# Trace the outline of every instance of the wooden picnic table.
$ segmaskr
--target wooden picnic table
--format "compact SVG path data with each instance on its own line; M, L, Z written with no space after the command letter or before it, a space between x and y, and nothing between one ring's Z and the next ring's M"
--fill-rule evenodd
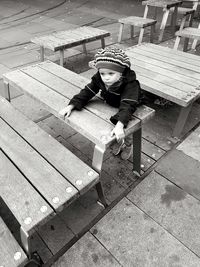
M160 43L162 41L164 32L169 14L170 13L170 9L174 8L173 13L173 23L174 33L176 24L178 7L179 6L181 5L183 1L181 0L145 0L147 1L142 1L142 4L146 6L145 7L143 18L147 18L149 9L149 7L153 7L155 8L154 19L158 20L157 19L157 10L158 8L162 8L163 10L163 15L161 24L160 28L159 41Z
M200 57L196 55L191 54L158 45L147 43L142 43L142 44L130 47L125 50L130 59L134 70L136 71L137 77L141 84L142 89L177 104L181 107L179 116L172 134L173 137L179 138L181 134L194 101L200 97Z
M64 50L75 46L82 45L84 53L87 53L86 47L86 43L101 39L101 43L103 49L105 46L105 37L111 36L109 35L111 34L107 31L92 27L88 27L84 26L83 27L79 27L74 29L63 31L54 32L50 34L42 36L32 38L31 41L32 42L40 46L40 55L41 61L44 61L44 49L47 48L55 52L58 51L60 52L60 65L63 66L64 60Z
M61 119L59 113L62 109L66 107L73 95L79 92L89 81L89 80L50 61L40 63L7 73L3 76L5 84L7 98L9 98L9 88L12 86L19 89L42 104L44 108L57 117ZM111 137L110 133L113 128L113 124L108 119L117 112L117 109L106 104L98 96L91 100L88 104L82 111L74 111L69 118L65 118L63 121L95 144L92 162L92 167L99 173L101 173L104 153L109 146L115 141L115 137ZM125 135L132 134L133 136L133 144L134 148L133 159L133 171L140 176L141 154L141 143L142 125L154 115L154 110L145 106L141 106L134 114L125 131Z

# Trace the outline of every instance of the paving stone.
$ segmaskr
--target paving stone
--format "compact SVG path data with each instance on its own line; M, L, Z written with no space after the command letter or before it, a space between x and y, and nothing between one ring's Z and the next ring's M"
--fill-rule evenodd
M43 120L43 123L47 124L48 127L58 135L56 136L61 136L65 139L66 139L75 134L76 132L69 126L64 123L64 122L53 115Z
M45 224L40 227L38 231L39 234L46 244L47 246L54 255L64 246L68 243L74 238L74 234L58 216L55 216L49 221Z
M125 188L127 188L131 186L137 179L132 172L132 170L133 166L131 162L122 160L120 157L121 156L115 156L111 155L110 157L103 162L103 170L106 172L118 182Z
M155 172L152 172L136 187L131 191L127 197L129 199L140 209L158 223L161 227L165 229L170 233L177 239L186 247L194 253L200 257L200 244L199 242L200 226L199 222L200 218L200 201L185 192L174 184L170 182L162 176Z
M51 266L54 267L67 267L65 266L72 267L86 267L90 266L90 267L94 266L103 267L107 266L112 267L116 267L121 266L113 256L95 239L92 234L88 232L75 244L56 262Z
M83 153L78 149L66 140L65 139L64 140L62 136L58 136L56 139L69 150L80 159L85 163L89 165L90 167L91 165L92 164L90 159Z
M180 242L153 220L145 213L128 200L124 198L91 229L91 232L97 239L119 262L123 266L130 266L145 267L149 266L154 267L167 267L171 266L192 267L196 267L200 265L200 259Z
M154 144L151 143L147 140L143 138L142 139L142 152L149 156L151 158L157 161L166 153L166 151L159 147L154 145Z
M35 101L31 98L30 98L27 96L23 95L19 97L13 99L11 103L23 113L29 118L34 121L38 121L45 117L49 115L49 113L43 109L41 105L40 105Z
M10 58L5 58L1 57L0 62L6 66L7 67L13 69L11 68L15 68L29 64L32 64L38 62L39 58L38 54L34 52L27 52L26 50L26 53L14 56L8 57Z
M98 199L97 195L96 190L92 189L87 193L77 200L72 203L69 207L63 210L60 214L60 216L67 226L72 230L74 234L79 235L86 231L90 229L92 224L93 220L95 220L104 209L103 207L96 203Z
M189 194L193 195L195 197L200 200L200 163L189 156L188 156L181 151L177 150L173 150L160 162L156 168L156 171L169 180L173 183L180 187Z
M191 157L200 162L200 127L198 127L195 131L190 134L177 148L178 150L182 151L187 155Z
M102 171L101 177L101 181L102 183L105 196L108 202L108 204L111 203L117 199L125 192L125 188L118 182L112 177L104 171Z

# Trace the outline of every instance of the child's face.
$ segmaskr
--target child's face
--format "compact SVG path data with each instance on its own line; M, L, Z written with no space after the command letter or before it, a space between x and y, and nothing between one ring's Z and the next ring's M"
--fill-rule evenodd
M101 78L105 85L110 86L119 80L122 75L122 73L112 70L104 68L100 68L102 69L99 69L99 71Z

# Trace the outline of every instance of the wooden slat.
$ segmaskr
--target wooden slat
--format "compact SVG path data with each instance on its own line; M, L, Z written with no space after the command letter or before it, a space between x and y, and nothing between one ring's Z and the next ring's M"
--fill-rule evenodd
M194 97L192 96L188 93L182 91L176 90L174 90L174 88L163 84L159 82L153 80L142 75L138 74L138 80L139 80L141 84L143 89L154 94L164 98L178 104L179 105L184 107L189 105L190 103L194 101Z
M182 1L178 1L174 2L176 1L164 0L149 0L145 1L142 1L142 5L146 5L165 8L170 8L176 6L177 4L181 4Z
M53 167L36 151L20 136L9 126L2 120L0 118L0 128L1 132L0 141L0 146L6 154L14 163L17 167L23 174L26 178L49 203L55 210L60 210L67 203L71 202L73 198L75 198L78 192L57 170ZM66 189L70 187L72 192L67 195ZM56 197L58 201L54 201Z
M184 30L178 31L174 34L177 36L180 36L188 38L192 38L195 39L200 40L200 29L198 28L187 27L183 29Z
M80 27L70 30L57 32L47 35L39 37L35 37L31 39L32 42L50 49L54 51L57 51L61 49L65 49L85 43L93 41L97 39L101 39L102 37L106 37L110 35L110 33L106 31L95 28L89 27Z
M159 60L154 59L150 57L146 56L143 55L143 52L137 53L135 53L134 48L131 50L126 50L126 54L131 58L133 59L135 58L140 60L144 62L144 63L148 63L154 66L158 66L164 69L172 71L175 73L181 74L191 78L200 80L200 74L192 70L187 69L171 64L170 63L169 59L167 64L167 62L162 62ZM134 60L133 63L134 65Z
M54 76L50 73L45 70L40 68L36 65L35 67L23 69L22 71L30 76L35 79L46 85L55 91L62 95L63 95L69 99L71 99L74 95L75 94L79 93L79 92L81 88L78 87L62 80L56 76ZM101 100L96 97L86 106L86 109L99 116L108 122L110 122L110 117L116 113L117 113L117 109L109 106ZM71 74L74 78L73 84L76 84L76 81L78 81L80 76L79 74L74 75L73 72L68 71L67 74L68 79L72 80ZM83 83L81 87L84 87Z
M4 76L7 81L9 81L9 84L20 90L27 94L38 101L43 105L46 110L58 117L59 117L59 111L66 107L69 102L66 98L62 96L35 80L20 71L15 71L8 73ZM96 144L105 145L114 139L110 137L106 142L102 140L102 136L109 135L112 128L112 124L107 122L88 111L84 109L80 112L75 110L70 117L66 119L71 126L77 131L81 133L92 141Z
M185 62L181 61L174 56L175 57L169 57L169 55L167 56L160 53L161 54L157 54L153 51L146 51L148 50L142 47L144 46L138 46L130 50L135 53L140 54L147 57L151 59L159 60L160 63L158 64L162 64L169 63L174 66L180 67L184 69L194 71L192 72L197 72L198 77L199 75L198 79L200 79L200 66L191 65L188 61ZM126 50L129 51L129 49Z
M177 89L178 90L188 93L189 93L194 91L194 94L199 94L198 90L195 92L194 86L189 85L175 79L175 77L169 77L155 72L150 69L148 69L141 67L135 64L137 63L135 61L134 69L137 75L140 74L157 81L169 86L171 86Z
M0 262L1 266L10 267L19 267L24 266L28 259L24 252L17 242L4 222L0 216Z
M143 49L147 51L152 52L155 54L162 55L168 58L169 60L169 57L180 62L187 63L198 66L199 68L200 62L200 58L199 56L188 53L185 53L185 52L158 45L155 45L151 43L148 43L148 45L143 45L142 48Z
M76 193L75 187L79 190L81 194L93 186L99 179L99 175L69 151L52 137L49 135L33 122L28 119L20 113L10 103L5 101L1 96L0 115L8 124L12 125L19 134L24 137L35 150L39 151L41 155L59 171L75 188L72 187L72 192L64 193L67 202L67 198L69 195L69 199L75 197ZM80 179L83 182L77 184ZM92 171L93 175L87 175L91 173L91 172ZM63 190L64 190L68 187L66 186Z
M84 86L90 82L90 79L88 79L76 73L62 67L49 61L45 61L37 65L41 68L48 71L50 73L55 75L59 77L65 81L79 88L79 90L83 88ZM154 111L148 107L142 106L137 109L133 116L139 119L144 123L147 120L153 115ZM113 107L109 106L107 106L104 102L103 106L104 105L102 109L100 110L101 114L101 115L104 119L109 121L110 116L111 116L117 112L117 109ZM67 97L68 93L65 87L65 94ZM90 110L90 106L91 105L87 106L87 109ZM61 90L58 85L57 90ZM62 80L58 83L62 84ZM90 111L94 112L94 109ZM104 114L101 113L104 111ZM93 106L95 105L90 104ZM46 75L48 75L47 72ZM71 86L67 87L70 88L70 87ZM106 110L103 109L106 108ZM75 95L75 90L74 93ZM108 115L109 112L109 117Z
M126 24L133 25L137 27L138 26L142 26L146 27L152 25L156 23L156 20L151 19L147 18L140 17L134 16L130 16L128 17L122 18L117 21L124 24Z
M54 90L70 99L74 96L72 95L79 93L80 89L84 88L83 80L81 76L75 73L65 69L60 73L59 69L63 70L64 69L57 64L55 68L53 63L47 63L48 67L52 64L54 68L54 72L48 72L45 68L42 69L38 67L42 65L45 66L45 64L41 64L35 67L22 69L22 71L34 78L50 87ZM100 99L96 97L94 97L85 108L87 110L95 114L110 123L110 117L116 113L117 113L118 109L108 105ZM137 121L136 118L141 119L142 123L148 119L153 115L154 111L149 108L141 107L134 115L133 121L129 123L128 127L132 127L138 123L138 119ZM52 73L56 72L60 76L66 80L66 82L60 79L56 76L52 77ZM70 85L67 81L70 80ZM89 80L86 81L89 82Z
M152 74L153 76L151 77L155 78L160 75L162 75L167 76L167 77L172 79L175 83L178 82L184 83L186 86L187 88L187 85L191 85L194 89L195 86L195 88L199 87L199 81L196 79L186 76L182 74L177 73L173 71L165 69L159 66L153 65L150 63L144 62L137 58L141 58L138 56L130 59L132 63L133 67L133 68L136 72L137 75L137 69L141 69L145 71L144 72L148 71L153 72ZM176 86L175 84L174 86Z
M46 220L49 216L54 214L54 211L35 189L30 184L13 164L3 152L4 151L0 150L0 193L1 197L4 201L11 211L15 216L19 223L28 234L32 234L34 227L35 227Z
M151 47L156 50L154 51L157 53L159 53L160 50L162 53L167 53L171 55L174 55L178 56L178 55L184 60L188 58L193 60L194 64L199 64L196 62L200 62L200 57L196 55L188 53L183 52L183 51L172 49L168 47L160 46L162 45L157 45L150 43L142 43L146 46Z

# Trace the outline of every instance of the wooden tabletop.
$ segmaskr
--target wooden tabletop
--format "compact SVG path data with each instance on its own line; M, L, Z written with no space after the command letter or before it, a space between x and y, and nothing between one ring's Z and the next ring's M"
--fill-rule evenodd
M154 6L157 7L166 8L168 9L172 7L180 5L183 1L177 0L148 0L146 1L142 1L142 5Z
M140 45L133 46L125 50L127 54L130 57L132 68L136 71L137 77L140 82L143 89L154 94L169 100L181 106L185 107L200 97L200 57L195 55L175 50L170 48L148 43L143 43Z
M47 61L10 72L4 75L4 81L6 81L12 86L21 90L26 94L27 94L41 103L46 110L58 117L59 117L59 111L66 107L73 95L79 92L89 81L89 80L50 61ZM101 147L105 147L111 143L116 137L110 137L110 133L113 128L113 125L110 121L110 117L116 113L117 109L105 104L100 98L96 97L80 112L78 111L74 111L69 118L65 118L65 122L94 143L100 145ZM143 123L149 119L154 115L154 110L148 107L142 106L135 112L132 120L129 124L126 130L128 134L138 129L141 125Z
M88 42L92 41L109 36L110 36L110 33L104 30L102 30L97 28L82 26L84 27L79 27L74 29L63 31L54 32L50 34L32 38L31 41L34 43L54 51L58 51L61 48L65 48L65 49L73 47L83 43L84 42Z

